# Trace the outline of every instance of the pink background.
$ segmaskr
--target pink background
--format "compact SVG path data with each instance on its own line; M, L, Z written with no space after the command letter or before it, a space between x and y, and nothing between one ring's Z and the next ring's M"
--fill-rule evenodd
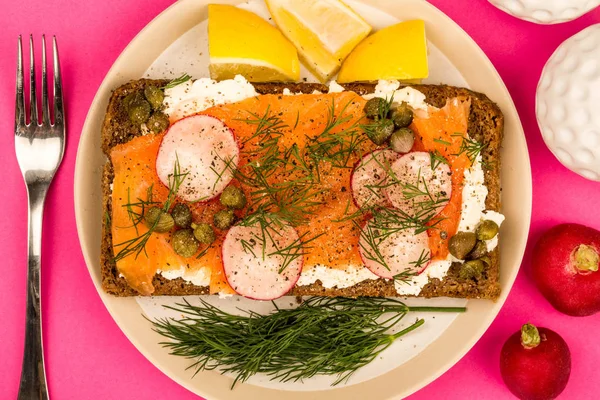
M14 84L16 41L18 34L56 34L59 38L64 80L68 129L68 142L64 160L49 195L44 226L43 297L44 338L49 388L54 399L143 399L166 398L191 399L196 397L170 380L144 358L128 341L108 314L94 288L79 248L73 209L73 175L78 139L89 106L104 76L118 55L135 35L174 0L132 1L4 0L0 14L0 156L4 169L0 177L0 195L3 214L0 218L0 242L2 246L3 270L0 280L0 303L3 309L0 326L0 399L16 399L20 373L23 342L26 276L26 193L13 151ZM544 145L535 120L534 107L535 89L544 63L562 41L589 25L600 22L600 8L573 22L556 26L539 26L510 17L483 0L430 0L461 25L478 43L494 63L512 94L524 126L532 162L534 188L533 215L530 241L520 274L504 308L491 327L479 342L460 362L432 384L413 395L410 399L495 399L512 398L500 379L498 364L499 351L505 339L527 321L557 330L570 345L573 361L572 377L561 398L570 399L593 398L600 390L598 375L600 347L593 343L600 329L600 315L583 318L572 318L556 312L536 290L530 278L530 247L544 230L559 222L578 222L600 229L600 184L585 180L561 166Z

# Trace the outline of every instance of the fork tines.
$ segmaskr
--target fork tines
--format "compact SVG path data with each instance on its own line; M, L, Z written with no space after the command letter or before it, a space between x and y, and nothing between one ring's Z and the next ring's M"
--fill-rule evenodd
M25 110L23 62L22 40L20 35L18 41L17 74L16 97L16 106L15 127L20 128L32 126L56 127L54 126L62 127L64 117L61 74L56 37L53 37L53 69L54 73L53 86L53 116L54 124L52 121L48 97L48 85L45 35L42 35L42 80L41 85L42 93L41 100L42 104L41 111L41 124L39 118L36 91L36 78L33 35L30 35L30 70L29 119Z

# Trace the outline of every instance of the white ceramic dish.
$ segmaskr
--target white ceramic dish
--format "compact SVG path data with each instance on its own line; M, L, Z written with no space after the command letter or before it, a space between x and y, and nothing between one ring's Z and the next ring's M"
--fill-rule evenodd
M506 298L518 271L527 239L531 210L531 173L524 134L512 101L498 74L481 50L460 28L433 6L420 0L373 0L368 3L397 19L410 19L419 18L425 20L429 40L460 73L456 78L464 77L465 83L475 90L483 92L499 104L505 115L505 134L502 177L503 185L503 212L508 218L502 229L501 264L502 297L495 303L487 301L468 301L469 311L446 323L447 329L442 328L429 335L420 352L399 362L386 365L358 379L353 386L330 389L317 381L307 380L301 389L311 391L310 398L318 399L357 398L400 398L417 390L433 380L453 365L472 347L489 326ZM200 373L193 378L190 371L186 371L187 361L170 355L158 343L162 338L150 330L150 325L142 316L142 309L135 298L115 298L102 292L99 260L100 252L101 222L100 179L104 158L99 145L100 129L111 90L129 80L140 78L169 46L185 43L175 41L207 17L206 1L181 0L161 14L134 39L117 60L98 91L88 115L80 141L75 176L75 206L80 242L90 273L102 299L116 322L131 341L151 362L173 379L193 392L211 399L246 398L277 399L299 399L307 396L294 387L284 387L289 391L281 392L282 387L272 386L268 388L257 386L268 384L259 380L238 386L234 391L230 390L231 378L208 371ZM149 314L158 307L146 304L144 308ZM97 219L84 218L90 215L98 215ZM385 21L380 21L376 26L386 25ZM159 72L156 65L151 74ZM234 4L240 1L226 1Z
M564 166L590 180L600 181L600 113L598 113L598 104L600 97L600 24L596 24L585 29L563 42L549 59L543 70L536 94L536 111L537 119L544 141L551 151Z
M528 21L540 24L556 24L570 21L579 17L592 10L600 5L600 0L488 0L494 5L505 12L518 18Z

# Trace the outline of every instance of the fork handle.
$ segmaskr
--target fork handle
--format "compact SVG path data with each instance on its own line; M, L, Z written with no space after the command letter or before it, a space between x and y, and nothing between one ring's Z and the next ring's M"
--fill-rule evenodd
M28 218L28 268L26 314L25 344L20 385L18 395L18 400L49 400L47 388L44 363L41 320L41 299L40 280L42 225L44 204L48 186L34 183L28 186L29 209Z

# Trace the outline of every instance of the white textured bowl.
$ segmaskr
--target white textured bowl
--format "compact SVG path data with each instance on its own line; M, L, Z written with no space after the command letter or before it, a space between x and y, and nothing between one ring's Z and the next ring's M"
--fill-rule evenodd
M538 85L536 100L536 111L538 123L545 143L563 165L588 179L600 181L600 23L585 29L562 43L547 62Z
M600 6L600 0L488 0L495 6L509 14L521 19L540 24L553 24L565 22L578 18L596 7Z

